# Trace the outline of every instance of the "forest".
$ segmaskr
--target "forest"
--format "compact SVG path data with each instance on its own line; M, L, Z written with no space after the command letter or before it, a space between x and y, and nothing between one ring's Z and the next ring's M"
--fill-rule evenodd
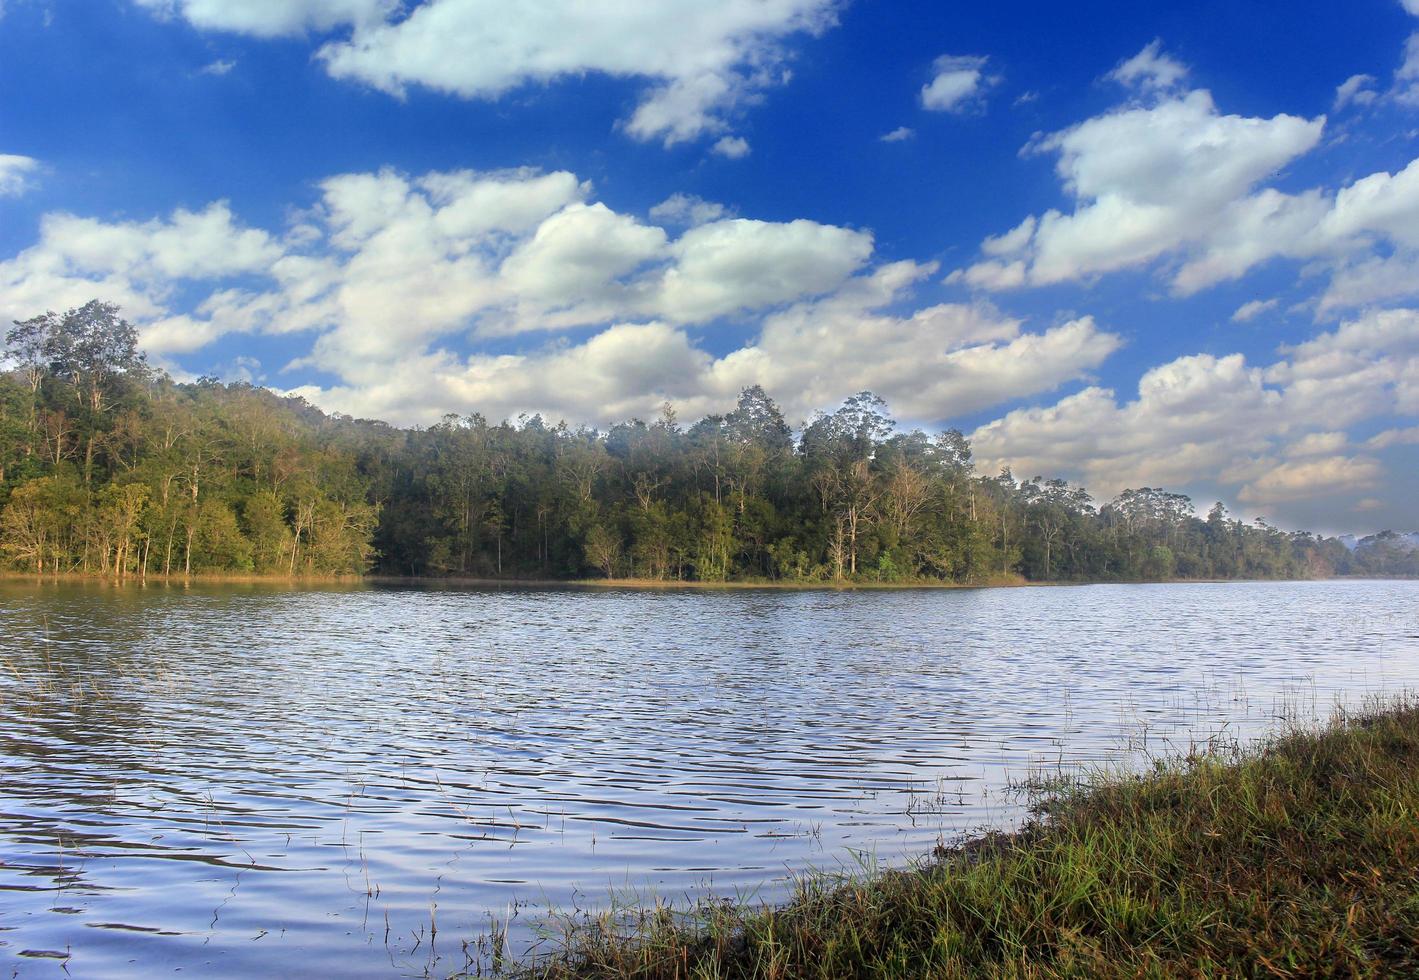
M603 431L525 416L511 422L452 415L425 429L324 413L306 402L246 383L178 382L147 364L134 329L111 304L98 302L17 322L6 334L6 368L0 376L0 559L11 571L135 578L223 574L295 576L382 575L523 579L630 578L667 581L912 582L1117 581L1419 574L1419 550L1410 536L1386 532L1355 544L1233 518L1220 503L1200 517L1188 497L1153 487L1129 489L1103 504L1063 480L975 472L970 444L960 431L901 431L882 399L865 391L793 428L766 391L748 387L732 411L683 424L668 403L655 420L630 419Z

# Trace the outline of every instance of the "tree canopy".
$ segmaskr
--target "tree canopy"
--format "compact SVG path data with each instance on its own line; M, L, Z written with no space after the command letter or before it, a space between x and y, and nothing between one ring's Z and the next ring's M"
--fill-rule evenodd
M976 474L969 440L955 428L935 433L901 429L880 397L865 391L803 423L798 438L767 391L745 388L734 410L684 426L668 404L654 421L631 419L602 431L529 417L494 423L472 413L411 430L322 412L305 402L245 383L178 383L146 364L134 330L112 305L96 302L17 323L5 336L9 367L0 377L0 561L17 570L135 576L214 572L294 575L385 574L521 578L630 577L711 581L734 579L984 582L1004 578L1087 581L1419 573L1419 550L1410 538L1389 533L1348 548L1338 540L1232 519L1218 503L1203 520L1188 497L1153 487L1132 488L1099 506L1084 488L1056 479Z

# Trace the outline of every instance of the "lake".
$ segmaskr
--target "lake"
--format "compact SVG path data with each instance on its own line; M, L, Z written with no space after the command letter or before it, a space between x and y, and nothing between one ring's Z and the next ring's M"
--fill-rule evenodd
M1327 716L1336 701L1419 686L1419 583L1345 581L894 591L480 590L378 586L305 590L256 586L132 587L0 584L0 975L30 977L446 976L465 967L469 943L511 919L510 942L524 944L545 909L601 909L613 898L715 894L776 900L794 871L867 863L900 864L977 828L1013 826L1024 813L1018 781L1091 763L1136 764L1144 754L1184 750L1217 734L1246 739L1286 722Z

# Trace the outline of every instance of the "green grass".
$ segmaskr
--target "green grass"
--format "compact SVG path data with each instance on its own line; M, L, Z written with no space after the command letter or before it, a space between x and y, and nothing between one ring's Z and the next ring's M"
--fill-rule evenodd
M550 954L544 950L524 966L527 977L754 978L927 977L1419 976L1419 699L1411 697L1340 717L1322 731L1292 731L1251 750L1221 749L1158 763L1144 776L1099 775L1049 797L1038 819L1017 834L985 838L914 869L849 880L819 876L801 881L794 901L777 908L706 905L680 914L664 908L580 922Z

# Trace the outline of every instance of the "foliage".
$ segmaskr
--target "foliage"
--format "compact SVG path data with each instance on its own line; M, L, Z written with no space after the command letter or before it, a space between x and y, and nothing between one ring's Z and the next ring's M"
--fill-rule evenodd
M73 572L122 576L203 572L309 574L358 574L370 567L377 507L370 482L341 426L297 399L286 399L247 384L221 385L207 379L183 386L150 369L137 347L137 334L112 306L95 302L62 315L49 313L15 325L6 338L13 370L0 379L0 553L11 567L40 573Z
M900 431L880 397L865 391L802 424L798 441L776 403L758 386L745 389L734 410L683 427L669 404L653 422L632 419L603 432L527 417L494 425L475 413L418 430L324 414L303 401L246 384L177 383L146 364L133 329L113 307L96 301L64 314L47 313L15 325L6 337L9 370L0 377L0 557L13 569L129 576L226 572L293 575L384 574L519 578L629 577L670 581L756 580L971 583L1015 579L1092 581L1419 573L1419 552L1408 537L1380 535L1349 551L1341 542L1233 520L1219 505L1201 520L1186 497L1156 488L1131 489L1099 508L1084 489L1055 479L977 475L968 441L960 431Z

